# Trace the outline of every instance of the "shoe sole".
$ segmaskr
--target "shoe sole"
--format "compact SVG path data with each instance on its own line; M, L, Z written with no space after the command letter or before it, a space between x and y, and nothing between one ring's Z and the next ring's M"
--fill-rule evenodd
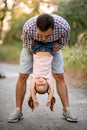
M76 123L77 122L79 121L77 120L73 120L69 118L67 118L63 116L62 118L70 122Z
M18 121L23 119L23 117L22 115L19 119L13 120L8 120L8 123L14 123L18 122Z

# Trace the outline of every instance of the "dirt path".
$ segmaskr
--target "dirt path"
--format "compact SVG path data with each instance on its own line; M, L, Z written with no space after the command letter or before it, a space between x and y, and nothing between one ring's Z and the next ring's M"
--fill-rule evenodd
M23 109L24 119L16 123L10 124L12 123L7 123L7 119L9 115L13 110L15 107L15 87L17 79L18 73L18 66L9 64L0 63L0 72L3 72L6 76L6 78L4 79L0 79L0 130L78 130L76 129L83 130L87 130L87 89L80 88L76 88L68 85L69 97L72 114L73 112L78 118L78 123L72 123L65 121L67 120L62 119L62 106L59 97L57 96L56 89L55 90L54 96L56 97L56 104L54 110L54 112L50 112L50 110L49 109L45 107L45 104L47 96L46 94L44 95L38 95L38 98L41 105L33 112L32 113L27 104L27 100L29 91L29 81L28 79L27 85L27 89L24 102L23 105Z

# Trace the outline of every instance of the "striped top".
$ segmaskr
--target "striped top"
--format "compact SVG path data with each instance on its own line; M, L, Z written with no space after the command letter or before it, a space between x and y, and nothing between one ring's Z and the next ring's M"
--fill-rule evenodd
M55 14L50 14L53 16L54 20L54 27L53 34L48 37L46 42L52 42L56 40L60 39L62 44L64 45L68 44L68 43L70 39L70 27L67 21L63 18ZM38 16L34 16L34 17L25 22L24 27L23 25L22 37L23 43L23 47L29 48L31 51L31 47L34 42L34 40L41 41L42 41L42 37L37 34L36 20Z

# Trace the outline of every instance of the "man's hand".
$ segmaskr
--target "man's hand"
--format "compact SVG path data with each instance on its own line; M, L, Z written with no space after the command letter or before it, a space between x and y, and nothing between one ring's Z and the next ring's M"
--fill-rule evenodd
M55 52L61 49L58 45L58 43L54 43L53 46L53 52Z
M38 107L39 106L39 102L36 100L34 100L34 107Z

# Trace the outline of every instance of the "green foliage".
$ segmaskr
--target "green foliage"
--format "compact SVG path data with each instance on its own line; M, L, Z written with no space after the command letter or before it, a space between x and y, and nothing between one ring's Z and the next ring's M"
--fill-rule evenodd
M71 45L74 45L76 43L78 34L79 34L86 31L87 29L87 0L73 0L69 2L61 2L58 6L58 12L55 12L59 15L60 15L66 19L69 23L71 27Z
M12 17L11 24L11 28L7 33L4 40L4 44L13 44L15 40L16 43L16 41L20 41L21 40L22 28L23 24L25 19L22 17L18 18Z
M16 5L11 11L11 18L12 16L11 21L10 28L11 28L6 34L4 41L4 44L14 44L16 41L19 42L21 41L21 37L23 26L25 22L26 21L30 18L38 14L39 4L39 0L38 1L34 0L32 0L32 5L30 5L29 4L27 0L22 0L23 3L27 5L28 7L31 6L33 8L34 8L32 12L33 13L26 14L21 12L21 9L17 7L16 9ZM22 1L20 0L18 0L18 3L17 4L21 2Z
M34 11L35 15L38 11L39 7L39 3L40 1L39 0L35 1L37 0L32 0L32 2L34 9ZM36 13L35 14L35 12L36 12Z
M4 62L15 63L19 63L20 51L21 53L22 44L18 42L17 44L17 42L12 45L8 44L4 44L0 45L0 62Z
M3 21L6 15L7 10L8 12L7 4L6 0L0 2L1 5L0 6L3 8L0 8L0 40L2 37L2 31ZM5 5L6 6L2 7L3 3Z
M66 47L63 49L63 53L65 62L65 70L68 71L72 71L76 73L80 73L80 75L82 71L83 72L87 74L87 68L86 70L87 64L87 45L81 45L75 44L74 46L70 47Z
M17 42L21 42L21 38L23 26L26 20L27 20L33 16L34 14L27 15L23 14L19 17L17 19L13 13L11 21L11 28L7 33L4 40L4 44L14 44L17 40ZM13 43L13 41L14 41L14 42Z

